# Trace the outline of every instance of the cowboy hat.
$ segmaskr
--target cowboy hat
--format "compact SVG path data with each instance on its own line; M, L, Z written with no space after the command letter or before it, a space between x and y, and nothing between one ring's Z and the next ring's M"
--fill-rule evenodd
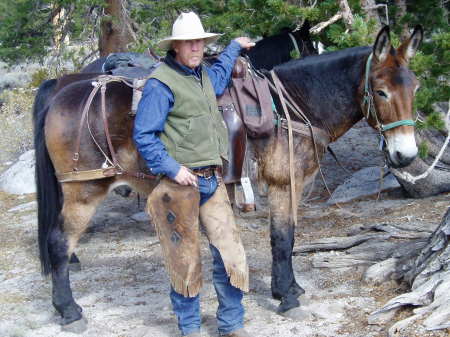
M186 40L205 39L205 45L216 41L222 34L213 33L209 33L205 32L202 24L198 15L193 12L189 12L187 13L181 13L175 21L172 28L172 35L158 42L157 46L161 49L166 50L170 50L172 41L179 40Z

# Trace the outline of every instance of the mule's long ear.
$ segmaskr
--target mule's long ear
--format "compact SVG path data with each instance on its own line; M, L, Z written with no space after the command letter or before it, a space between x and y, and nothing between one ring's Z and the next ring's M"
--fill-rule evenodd
M414 30L410 37L405 41L404 41L398 49L398 55L404 59L407 62L415 55L421 42L423 38L423 29L421 25L417 25L414 29Z
M390 35L390 31L389 26L384 26L378 34L375 42L373 48L373 54L375 58L378 62L384 62L386 59L388 55L391 48Z

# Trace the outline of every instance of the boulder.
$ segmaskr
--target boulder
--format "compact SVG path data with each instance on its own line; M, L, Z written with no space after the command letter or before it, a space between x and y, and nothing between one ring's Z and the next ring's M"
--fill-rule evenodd
M356 172L341 185L336 188L327 202L327 204L344 203L359 198L373 195L379 192L381 187L381 191L391 190L400 187L400 186L396 179L390 173L382 179L380 180L381 174L384 174L379 167L367 167Z
M36 192L35 179L35 165L34 150L30 150L20 156L17 162L7 169L0 177L0 190L12 194L20 194L34 193Z

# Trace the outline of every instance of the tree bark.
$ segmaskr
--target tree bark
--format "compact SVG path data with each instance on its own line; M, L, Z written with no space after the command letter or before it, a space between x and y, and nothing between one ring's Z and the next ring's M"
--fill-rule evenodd
M448 208L439 226L432 234L423 248L416 253L412 259L397 262L397 265L402 266L396 270L404 280L411 284L411 291L396 297L387 302L382 308L372 313L369 317L369 321L375 322L379 321L383 322L381 318L403 307L415 306L414 315L397 322L389 329L388 336L392 337L408 335L408 329L413 321L420 321L423 326L428 330L433 330L450 328L450 293L448 290L450 286L450 208Z
M408 26L406 23L400 24L401 19L406 15L407 11L406 0L395 0L395 4L397 8L396 14L396 18L397 24L401 27L401 31L400 40L404 41L409 38L409 33Z
M365 11L366 15L367 21L372 20L375 22L375 29L373 30L373 34L377 34L381 27L381 23L379 13L378 15L377 5L375 1L376 0L360 0L361 8Z
M339 0L339 4L343 19L347 28L350 29L351 29L351 27L354 22L354 18L350 8L348 4L347 0Z
M106 0L106 5L104 9L105 15L102 19L101 26L101 31L99 41L99 46L100 56L102 57L114 52L124 52L128 50L128 44L136 39L133 29L131 28L130 21L125 9L126 0Z

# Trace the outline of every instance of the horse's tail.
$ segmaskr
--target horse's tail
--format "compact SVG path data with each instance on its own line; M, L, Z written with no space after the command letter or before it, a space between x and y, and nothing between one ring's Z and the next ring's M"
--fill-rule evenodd
M49 235L52 229L58 225L59 217L62 207L62 194L61 187L56 178L55 171L49 155L45 140L45 121L49 108L47 103L39 100L45 96L36 97L33 109L34 133L35 158L36 160L35 175L37 192L38 212L38 237L40 257L42 272L45 275L49 275L51 268L48 246ZM40 88L48 89L48 83L43 83Z
M49 103L52 95L57 83L57 79L49 79L41 83L36 94L34 102L32 112L33 110L33 122L36 127L36 120L38 113L46 107Z

